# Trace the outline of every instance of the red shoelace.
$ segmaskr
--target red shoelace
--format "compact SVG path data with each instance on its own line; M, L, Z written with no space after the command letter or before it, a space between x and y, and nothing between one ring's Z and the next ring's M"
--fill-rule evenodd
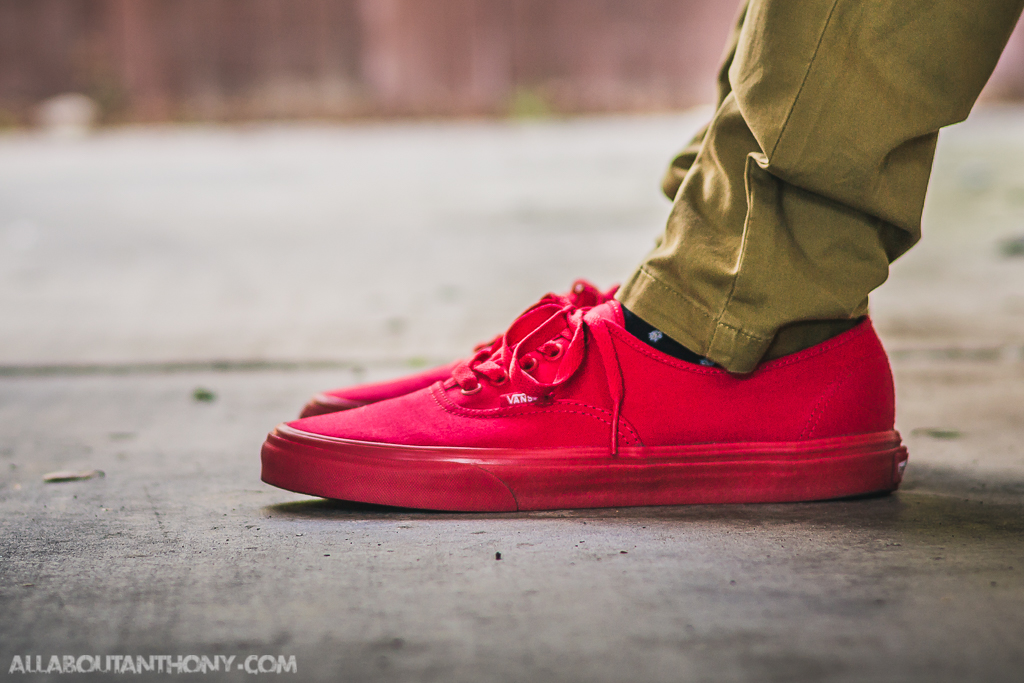
M457 363L451 377L465 395L473 395L481 390L483 380L494 386L508 385L509 393L526 395L528 402L550 403L557 388L567 383L578 370L584 358L588 339L594 339L605 372L609 393L612 399L611 454L617 454L619 417L624 396L624 388L620 366L608 329L608 323L595 315L588 315L591 307L580 307L569 301L543 300L519 317L502 336L467 360Z
M571 304L579 308L590 308L613 298L620 285L615 285L606 292L602 292L589 281L582 279L577 279L567 295L549 293L545 295L535 304L529 308L527 312L538 306L550 303ZM500 334L490 340L477 344L473 349L475 353L486 349L493 353L497 348L497 344L503 339Z

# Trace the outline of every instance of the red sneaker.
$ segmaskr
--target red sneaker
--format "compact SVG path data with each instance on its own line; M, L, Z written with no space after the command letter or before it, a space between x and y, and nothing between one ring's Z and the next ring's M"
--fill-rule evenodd
M278 427L262 447L263 481L286 489L323 497L414 508L473 511L497 511L699 503L737 503L817 500L896 490L908 457L894 426L894 391L887 357L869 321L812 348L764 364L746 377L683 362L658 352L625 331L620 304L611 301L587 310L556 302L543 303L526 312L508 330L494 350L457 364L448 378L404 396L349 411L298 420Z
M313 396L300 413L301 418L346 410L404 395L429 386L435 382L447 379L460 361L456 361L443 366L429 369L422 372L388 381L346 387L325 392ZM555 302L573 305L580 308L591 307L612 299L618 288L617 284L606 292L602 292L589 282L581 279L575 282L569 292L562 294L546 294L535 306ZM484 351L491 353L497 350L501 335L489 341L479 344L474 349L474 357Z

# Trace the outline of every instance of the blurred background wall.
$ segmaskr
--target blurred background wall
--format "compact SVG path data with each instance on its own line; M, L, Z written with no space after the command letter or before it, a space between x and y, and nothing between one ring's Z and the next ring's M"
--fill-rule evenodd
M0 126L31 123L41 102L60 93L83 92L97 104L101 122L172 121L430 115L485 115L667 110L713 101L716 66L737 8L737 0L0 0ZM1024 98L1024 37L1017 31L987 91L987 99Z

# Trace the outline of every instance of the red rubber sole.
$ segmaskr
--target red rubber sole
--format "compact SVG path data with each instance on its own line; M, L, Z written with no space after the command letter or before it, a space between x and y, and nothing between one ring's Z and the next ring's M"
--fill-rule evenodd
M659 505L812 501L892 491L899 487L908 456L896 431L799 442L718 444L624 448L613 458L606 449L517 450L402 446L354 441L314 435L282 425L269 435L262 449L262 481L281 488L320 497L411 508L457 511L505 511Z
M299 417L303 418L342 411L360 407L367 404L367 402L357 401L336 397L329 394L316 394L303 408Z

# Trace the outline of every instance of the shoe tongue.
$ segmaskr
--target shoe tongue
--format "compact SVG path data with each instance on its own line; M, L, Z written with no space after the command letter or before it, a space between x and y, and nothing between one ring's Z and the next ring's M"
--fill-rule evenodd
M587 311L583 318L589 322L594 322L598 320L604 320L613 324L619 327L625 327L625 322L620 303L615 300L611 300L592 308Z
M513 347L536 330L540 326L546 322L561 309L560 305L553 303L535 306L523 314L509 327L504 336L504 344L509 348Z

